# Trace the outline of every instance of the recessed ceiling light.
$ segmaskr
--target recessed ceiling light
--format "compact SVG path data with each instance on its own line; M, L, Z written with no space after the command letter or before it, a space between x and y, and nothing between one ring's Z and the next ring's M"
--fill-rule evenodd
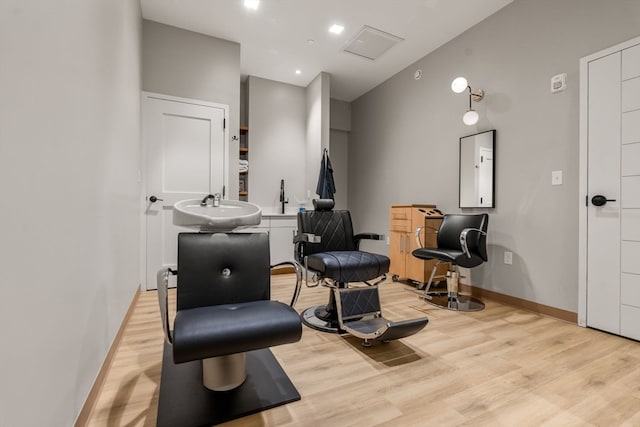
M245 0L244 2L244 6L249 9L256 10L257 10L260 2L260 0Z
M300 75L301 74L301 70L300 69L296 69L295 72L296 75Z
M336 34L340 34L344 29L344 26L336 24L334 24L329 28L329 32Z

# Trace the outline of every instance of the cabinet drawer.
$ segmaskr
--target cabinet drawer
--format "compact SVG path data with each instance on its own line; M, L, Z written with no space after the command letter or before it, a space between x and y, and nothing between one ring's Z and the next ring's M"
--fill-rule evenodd
M297 220L295 217L291 218L287 217L278 217L274 216L270 218L270 228L297 228Z
M390 227L390 231L403 232L411 232L412 230L410 221L396 220L391 219L391 222Z
M410 220L411 218L411 208L392 208L391 211L391 220Z

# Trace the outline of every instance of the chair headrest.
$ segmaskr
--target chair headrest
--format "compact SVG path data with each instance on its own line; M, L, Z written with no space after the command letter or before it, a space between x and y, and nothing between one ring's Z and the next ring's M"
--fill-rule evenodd
M334 200L330 199L313 199L313 202L314 210L319 211L331 211L333 208L335 204Z

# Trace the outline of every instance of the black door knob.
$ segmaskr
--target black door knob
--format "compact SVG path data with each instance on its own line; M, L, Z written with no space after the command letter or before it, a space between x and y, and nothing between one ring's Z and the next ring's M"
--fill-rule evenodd
M155 203L157 201L163 201L163 199L160 199L155 196L151 196L150 195L149 200L151 203Z
M617 200L615 199L607 199L605 196L601 195L596 195L592 197L591 201L594 206L602 206L606 204L608 202L614 202Z

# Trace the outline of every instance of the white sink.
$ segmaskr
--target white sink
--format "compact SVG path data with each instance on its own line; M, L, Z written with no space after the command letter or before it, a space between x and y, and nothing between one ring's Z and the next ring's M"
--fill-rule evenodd
M261 220L261 208L254 204L247 202L231 200L220 200L220 205L216 207L209 205L201 206L201 199L190 199L177 202L174 206L174 224L182 226L198 228L201 231L215 231L220 232L231 231L237 228L258 225Z

